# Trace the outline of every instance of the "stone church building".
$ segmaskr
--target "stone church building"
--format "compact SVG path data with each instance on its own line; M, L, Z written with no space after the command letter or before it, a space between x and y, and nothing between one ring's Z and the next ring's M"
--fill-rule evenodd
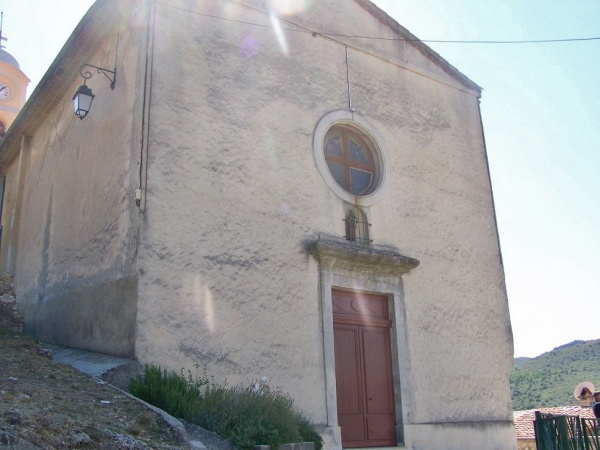
M83 18L0 143L0 172L4 179L0 265L15 274L15 289L27 329L42 340L72 347L130 357L179 371L197 365L230 384L248 384L262 376L291 395L322 432L327 449L379 447L419 449L515 449L516 443L508 378L512 363L512 336L479 103L482 90L369 0L318 0L295 10L284 9L294 2L258 0L98 0ZM83 84L94 96L89 112L73 113L73 96Z

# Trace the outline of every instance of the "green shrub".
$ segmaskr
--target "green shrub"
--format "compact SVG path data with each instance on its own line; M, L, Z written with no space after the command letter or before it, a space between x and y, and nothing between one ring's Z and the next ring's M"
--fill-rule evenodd
M202 385L207 384L207 381L203 379L192 380L190 375L187 379L182 374L178 375L174 372L169 373L155 366L145 366L144 376L138 376L131 379L129 385L129 391L135 396L164 410L175 416L186 420L194 414L199 405L199 397L198 392Z
M146 366L144 376L139 376L130 380L129 389L132 394L162 409L175 416L217 433L228 439L239 449L251 449L256 445L270 445L274 450L284 443L303 442L314 442L316 450L322 450L323 441L311 422L298 410L290 396L278 390L271 390L264 384L257 393L255 387L225 387L208 380L206 376L193 378L189 371L187 376L166 371L155 366Z

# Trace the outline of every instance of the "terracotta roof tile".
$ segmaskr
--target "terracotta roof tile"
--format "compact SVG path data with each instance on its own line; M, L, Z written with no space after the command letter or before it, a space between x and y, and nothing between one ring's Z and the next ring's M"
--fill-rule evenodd
M535 418L535 411L539 411L545 414L579 416L582 418L594 418L594 415L590 407L572 406L567 406L565 407L559 407L543 408L519 411L514 411L513 415L517 439L535 439L535 435L533 426L533 422Z

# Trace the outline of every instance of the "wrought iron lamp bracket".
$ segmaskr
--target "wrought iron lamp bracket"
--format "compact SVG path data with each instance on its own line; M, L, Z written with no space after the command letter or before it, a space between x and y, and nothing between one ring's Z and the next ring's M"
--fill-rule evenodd
M116 79L116 66L114 71L103 68L90 64L83 64L80 68L80 73L84 80L84 84L92 77L92 73L89 69L84 71L84 68L88 67L96 69L97 73L101 73L108 78L111 83L110 86L111 89L114 90ZM108 74L112 74L112 78L110 75Z

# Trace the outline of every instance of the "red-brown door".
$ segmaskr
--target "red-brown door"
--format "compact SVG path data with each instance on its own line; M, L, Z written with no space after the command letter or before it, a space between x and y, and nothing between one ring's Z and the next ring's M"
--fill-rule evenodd
M346 291L332 290L334 326L334 342L336 374L338 421L341 428L343 448L373 446L396 445L395 414L390 341L390 331L391 323L388 312L388 301L386 296Z

